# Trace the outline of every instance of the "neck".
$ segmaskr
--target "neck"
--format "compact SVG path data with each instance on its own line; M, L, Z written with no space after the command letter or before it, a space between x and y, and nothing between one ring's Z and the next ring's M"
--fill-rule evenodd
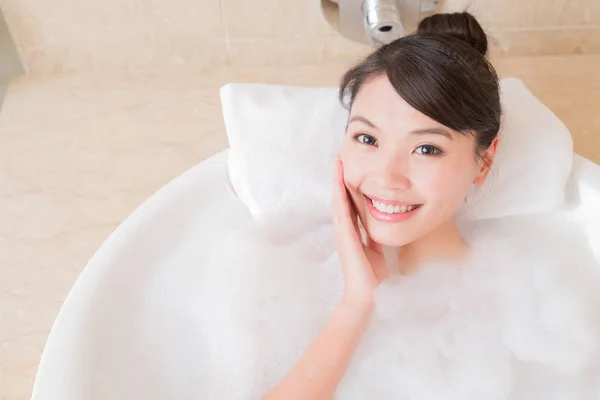
M420 264L425 262L448 261L457 261L464 260L467 256L469 251L469 247L462 237L454 219L452 218L446 223L422 238L399 248L393 249L394 259L398 260L397 266L400 266L396 270L402 274L407 275L416 270Z

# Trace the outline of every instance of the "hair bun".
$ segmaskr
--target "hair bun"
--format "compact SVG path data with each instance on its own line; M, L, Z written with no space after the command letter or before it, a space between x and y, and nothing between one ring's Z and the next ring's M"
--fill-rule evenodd
M487 37L482 27L473 15L467 12L460 13L447 13L435 14L422 20L418 26L416 34L428 34L447 35L455 37L466 42L480 52L484 57L487 53L488 47L488 42Z

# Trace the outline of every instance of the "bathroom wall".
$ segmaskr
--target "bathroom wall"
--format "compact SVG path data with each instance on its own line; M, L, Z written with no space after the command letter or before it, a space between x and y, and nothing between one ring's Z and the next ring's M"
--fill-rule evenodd
M305 64L335 60L352 60L369 50L363 46L345 41L325 21L321 13L320 0L182 0L162 1L82 0L74 2L70 0L0 0L0 4L29 70L33 73L96 69L144 69L192 67L203 68L225 65L282 65ZM477 15L490 33L497 55L535 55L600 53L600 0L443 0L443 10L454 11L467 8Z
M468 7L477 16L484 27L488 30L498 54L512 56L600 53L600 0L546 0L542 1L522 0L445 0L445 8L453 10Z

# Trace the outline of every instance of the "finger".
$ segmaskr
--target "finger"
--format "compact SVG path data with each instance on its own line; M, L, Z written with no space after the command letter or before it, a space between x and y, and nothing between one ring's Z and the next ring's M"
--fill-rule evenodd
M358 218L355 206L345 184L343 169L343 163L338 159L336 201L335 205L337 208L336 213L338 221L338 225L339 229L354 240L362 243L360 236L360 232L358 228Z
M352 223L352 224L359 235L360 235L360 230L359 219L357 210L356 205L352 199L347 189L346 190L346 195L347 201L349 204L348 209L349 207L349 212Z
M359 234L361 237L361 241L362 241L364 237L364 243L366 247L372 250L376 253L379 254L383 254L383 246L372 239L362 221L362 220L359 219L358 224ZM363 237L363 233L364 231L364 235Z
M349 195L346 187L344 178L343 165L341 160L338 160L337 165L336 180L337 206L340 219L340 222L346 226L349 224L352 224L352 216L353 206L349 200Z
M343 164L340 158L338 161L339 165L339 175L340 195L345 215L347 215L349 220L354 228L358 236L360 237L360 232L358 218L358 214L356 206L349 192L345 183Z
M341 186L340 181L340 177L342 173L341 166L341 161L338 159L336 162L334 174L334 179L332 191L332 210L333 220L336 227L341 227L344 219L343 210L344 212L343 197L343 193L340 188Z

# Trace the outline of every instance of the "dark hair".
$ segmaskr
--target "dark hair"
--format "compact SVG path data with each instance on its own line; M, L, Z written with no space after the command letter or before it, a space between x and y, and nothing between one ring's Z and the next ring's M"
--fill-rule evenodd
M465 12L448 14L435 14L421 21L415 34L402 37L376 50L348 71L343 77L339 93L340 99L345 106L351 108L354 100L363 84L371 79L385 74L396 91L410 106L438 122L460 133L474 135L476 143L476 152L479 154L490 146L500 129L501 109L498 76L495 70L486 57L488 45L486 35L477 21L471 14Z

